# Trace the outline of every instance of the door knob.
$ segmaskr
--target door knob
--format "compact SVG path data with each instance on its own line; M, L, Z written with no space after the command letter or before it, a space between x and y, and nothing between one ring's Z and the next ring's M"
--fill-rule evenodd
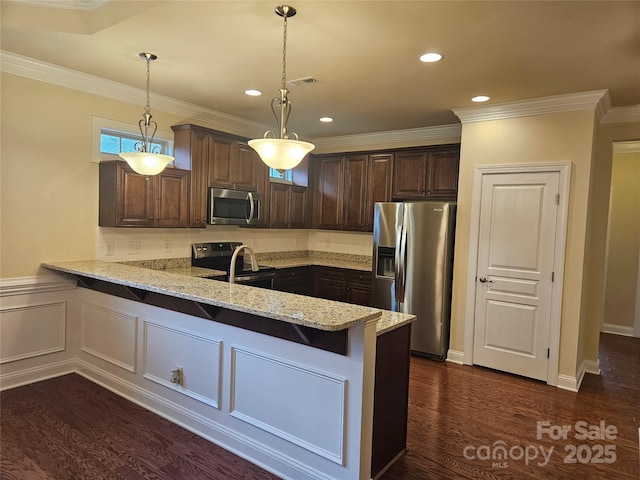
M478 279L481 283L493 283L493 281L489 279L488 280L486 276L483 276Z

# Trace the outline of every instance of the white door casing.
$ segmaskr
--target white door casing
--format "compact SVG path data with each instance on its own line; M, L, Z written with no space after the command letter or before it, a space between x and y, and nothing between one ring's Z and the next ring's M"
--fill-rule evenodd
M560 324L570 170L570 163L553 164L479 166L475 168L472 203L467 293L466 304L464 363L484 365L496 369L543 380L552 385L557 385Z

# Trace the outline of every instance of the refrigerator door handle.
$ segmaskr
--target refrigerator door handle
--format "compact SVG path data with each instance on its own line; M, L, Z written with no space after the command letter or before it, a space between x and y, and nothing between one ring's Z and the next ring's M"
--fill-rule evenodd
M400 237L400 244L396 249L396 263L397 267L396 276L396 301L400 303L404 302L405 298L406 274L406 248L407 236L406 227L403 225Z

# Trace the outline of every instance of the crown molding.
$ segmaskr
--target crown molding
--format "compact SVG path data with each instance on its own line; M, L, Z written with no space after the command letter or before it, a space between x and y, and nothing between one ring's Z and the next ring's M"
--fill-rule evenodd
M602 119L601 123L607 123L605 124L614 123L640 122L640 105L631 105L633 106L615 107L611 108Z
M314 153L332 153L350 151L383 149L453 143L459 143L461 139L461 124L456 124L410 129L331 137L312 139L316 147Z
M22 0L22 3L53 8L72 10L92 11L107 5L112 0Z
M487 106L481 106L455 109L451 110L460 118L462 124L475 122L505 119L580 110L594 110L600 119L610 107L610 98L608 90L593 91L551 96Z
M146 94L145 90L102 78L97 76L80 72L5 51L0 49L0 71L52 84L129 103L140 105ZM250 138L262 136L267 127L263 125L168 97L151 93L150 98L154 108L187 119L192 123L200 121L215 129Z
M623 141L619 142L615 141L613 143L613 154L632 153L640 153L640 141Z

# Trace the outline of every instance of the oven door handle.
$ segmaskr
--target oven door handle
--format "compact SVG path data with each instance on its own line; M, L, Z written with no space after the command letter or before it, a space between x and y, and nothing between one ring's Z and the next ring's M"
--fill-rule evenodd
M250 211L249 216L246 220L247 224L250 224L253 220L255 211L254 200L252 192L247 192L247 200L249 201L250 205Z

